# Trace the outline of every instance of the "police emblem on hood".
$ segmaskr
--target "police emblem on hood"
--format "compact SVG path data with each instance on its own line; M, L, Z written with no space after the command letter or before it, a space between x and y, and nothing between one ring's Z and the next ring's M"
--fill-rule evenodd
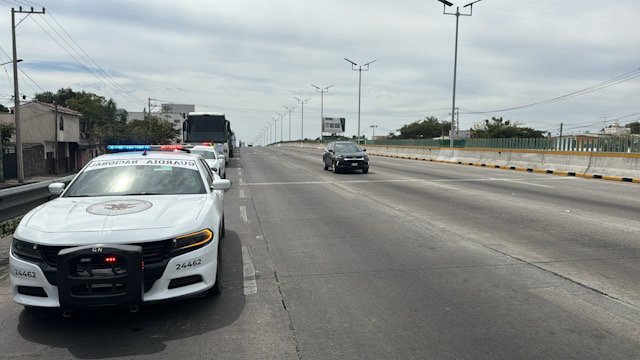
M86 210L90 213L96 215L102 215L113 216L130 214L140 212L149 209L153 205L151 202L143 200L111 200L91 205Z

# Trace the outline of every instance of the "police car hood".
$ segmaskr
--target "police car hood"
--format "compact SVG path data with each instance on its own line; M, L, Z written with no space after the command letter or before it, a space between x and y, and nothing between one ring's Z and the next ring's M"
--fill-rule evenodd
M34 210L24 225L27 229L47 233L99 233L156 229L187 226L200 221L199 217L206 200L206 194L175 195L96 197L79 198L67 197L59 198L49 202Z

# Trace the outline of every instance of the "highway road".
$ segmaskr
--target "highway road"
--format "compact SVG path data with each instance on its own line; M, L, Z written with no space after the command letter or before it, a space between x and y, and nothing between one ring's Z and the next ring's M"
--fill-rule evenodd
M371 156L371 172L335 174L323 170L320 150L254 147L241 149L240 156L231 160L227 172L234 185L225 195L227 235L223 240L223 294L216 298L202 298L145 306L136 314L117 308L80 311L67 320L54 311L27 311L12 302L6 268L0 271L0 358L21 359L80 358L159 359L640 359L640 185Z

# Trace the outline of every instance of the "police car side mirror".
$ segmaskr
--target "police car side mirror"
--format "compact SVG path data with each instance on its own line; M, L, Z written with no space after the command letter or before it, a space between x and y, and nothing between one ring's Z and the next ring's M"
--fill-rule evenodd
M65 188L65 184L63 183L53 183L48 186L48 189L51 195L55 195L57 196L61 195Z
M210 187L211 190L228 190L231 186L231 182L230 180L222 179L215 179L212 183Z
M362 149L363 153L364 152L368 151L366 149Z

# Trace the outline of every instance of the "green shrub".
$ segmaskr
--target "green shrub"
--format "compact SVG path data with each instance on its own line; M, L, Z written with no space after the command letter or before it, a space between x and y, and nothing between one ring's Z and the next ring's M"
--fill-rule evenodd
M2 237L13 234L13 233L17 227L21 219L21 217L18 218L10 219L4 222L0 223L0 237Z

